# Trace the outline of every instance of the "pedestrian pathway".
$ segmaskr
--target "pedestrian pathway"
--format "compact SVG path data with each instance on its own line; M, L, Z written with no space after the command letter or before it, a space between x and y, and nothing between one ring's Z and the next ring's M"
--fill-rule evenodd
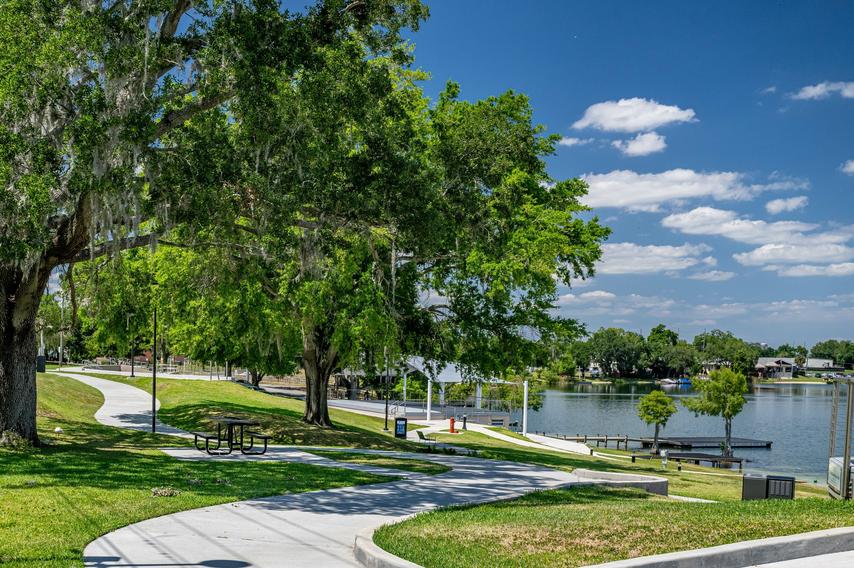
M851 568L854 564L854 551L842 552L822 555L759 565L751 568L814 568L818 567L825 568Z
M67 372L54 372L54 374L74 379L84 383L100 391L104 397L104 403L94 416L100 424L132 430L150 432L152 425L152 395L136 387L116 381ZM184 431L156 421L156 432L175 436L192 438L192 435ZM160 403L156 400L156 408L160 408Z
M391 470L382 473L406 478L387 483L257 499L187 511L143 521L107 534L88 545L84 552L85 565L91 567L167 566L246 567L318 567L359 566L352 552L356 534L422 511L453 504L482 502L515 497L531 491L565 486L580 480L573 474L528 464L433 454L392 454L397 456L427 459L452 467L451 471L434 476L413 475ZM62 374L100 390L106 400L95 417L102 424L143 431L151 420L151 396L140 389L118 382L70 373ZM254 459L295 461L378 472L379 468L330 461L294 448L272 447L267 456L212 456L183 447L163 450L178 459ZM178 436L187 436L180 430L158 423L158 431Z

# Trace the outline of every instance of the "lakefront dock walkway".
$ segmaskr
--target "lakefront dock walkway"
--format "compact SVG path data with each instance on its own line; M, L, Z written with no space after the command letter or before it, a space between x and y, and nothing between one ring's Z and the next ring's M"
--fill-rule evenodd
M574 435L540 432L535 432L535 434L561 440L576 442L584 444L595 442L597 447L604 443L607 448L609 443L615 443L619 450L621 443L627 451L629 443L640 443L643 448L650 448L654 442L653 437L633 437L626 435L586 435L578 434ZM659 437L658 444L659 448L668 449L690 450L697 448L720 448L724 442L725 437L704 437L669 436ZM745 438L734 438L730 440L733 448L771 448L773 441Z

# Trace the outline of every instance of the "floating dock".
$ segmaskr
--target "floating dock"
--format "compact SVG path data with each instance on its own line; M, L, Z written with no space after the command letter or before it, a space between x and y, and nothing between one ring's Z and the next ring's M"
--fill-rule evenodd
M669 448L690 450L696 448L720 448L726 438L720 437L671 437L659 437L658 443L660 448ZM732 448L765 448L770 449L773 441L744 438L734 438L730 439ZM647 448L653 446L653 437L642 437L640 438L630 438L630 441L641 443L642 447Z

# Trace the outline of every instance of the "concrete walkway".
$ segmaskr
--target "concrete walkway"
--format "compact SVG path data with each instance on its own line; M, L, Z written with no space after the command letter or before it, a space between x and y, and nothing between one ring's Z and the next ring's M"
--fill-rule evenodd
M854 564L854 551L842 552L790 560L766 564L758 565L752 568L814 568L818 567L823 568L851 568Z
M481 502L511 498L536 490L560 487L579 481L576 475L535 465L431 454L391 454L436 462L452 467L451 471L435 476L416 475L362 465L333 462L294 448L272 447L267 456L212 456L184 447L163 450L178 459L213 460L260 459L329 465L404 477L402 481L251 500L182 512L136 523L103 536L86 547L83 561L89 567L167 567L171 566L240 567L318 567L359 566L352 552L356 534L422 511L453 504ZM102 424L144 431L150 424L151 395L129 385L72 373L61 373L102 391L106 402L95 415ZM187 433L158 423L158 431L180 437Z
M152 402L152 396L139 388L112 380L98 378L63 371L52 373L77 380L99 390L104 397L104 403L96 413L95 418L99 423L109 426L140 431L151 432ZM156 432L181 437L192 437L190 433L156 421ZM160 404L157 400L155 405L159 410Z

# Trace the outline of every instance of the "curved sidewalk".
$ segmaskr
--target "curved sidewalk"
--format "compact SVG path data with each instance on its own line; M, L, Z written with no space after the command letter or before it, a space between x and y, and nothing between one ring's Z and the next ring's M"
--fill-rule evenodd
M580 480L576 475L535 465L441 455L393 453L397 455L433 461L452 467L452 471L434 476L411 476L407 479L387 483L257 499L181 512L140 522L107 534L88 545L84 553L85 565L92 567L159 567L196 566L229 568L250 567L317 567L360 566L352 552L356 534L422 511L453 504L482 502L515 497L531 491L564 486ZM102 391L105 401L95 417L102 424L144 431L150 424L151 396L140 389L118 382L69 373L63 374ZM273 447L269 455L258 459L295 461L344 467L348 465L312 456L296 449ZM246 459L241 456L210 456L185 447L163 450L179 459ZM187 433L159 424L158 431L178 435ZM386 474L397 475L401 472L386 470Z

